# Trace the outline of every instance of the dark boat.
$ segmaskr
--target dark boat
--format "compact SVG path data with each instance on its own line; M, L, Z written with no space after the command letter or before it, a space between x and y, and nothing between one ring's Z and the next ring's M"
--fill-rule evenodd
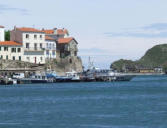
M48 83L48 79L47 79L46 75L38 74L34 74L36 75L32 75L30 78L26 78L18 79L17 82L19 84L35 84L44 83Z

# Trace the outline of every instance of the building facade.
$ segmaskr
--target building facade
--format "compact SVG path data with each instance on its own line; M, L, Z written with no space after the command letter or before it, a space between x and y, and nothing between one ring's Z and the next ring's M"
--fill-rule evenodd
M54 38L47 36L45 36L46 47L45 50L45 57L47 60L52 59L56 59L56 43Z
M68 37L70 38L62 38L58 39L57 44L56 55L57 53L57 59L59 59L69 57L77 57L78 48L77 47L78 43L77 42L73 37Z
M61 59L69 57L77 57L78 48L77 47L78 43L77 42L73 37L69 37L69 34L67 29L59 29L55 28L50 30L40 30L33 28L21 27L23 28L14 27L14 28L10 33L10 41L5 41L5 31L3 26L0 26L0 57L1 59L12 60L17 60L22 61L39 64L45 64L46 60L55 59Z
M33 63L40 64L44 64L45 62L45 49L46 45L45 40L45 33L39 30L32 28L16 28L15 26L14 30L11 31L11 36L10 40L15 42L22 43L23 51L23 61Z
M5 41L5 30L4 26L0 26L0 41L2 41L0 42Z
M23 52L22 43L18 43L11 41L2 41L4 42L0 42L0 59L11 60L16 60L23 61Z

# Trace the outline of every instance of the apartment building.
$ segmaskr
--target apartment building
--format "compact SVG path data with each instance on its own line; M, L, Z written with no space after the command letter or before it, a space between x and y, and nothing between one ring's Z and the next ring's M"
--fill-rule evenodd
M45 49L46 45L45 40L45 33L40 30L32 28L24 28L26 27L20 28L16 28L16 27L11 31L10 36L10 40L18 43L22 43L22 48L23 52L22 59L23 57L22 61L34 63L39 64L44 64L45 62Z

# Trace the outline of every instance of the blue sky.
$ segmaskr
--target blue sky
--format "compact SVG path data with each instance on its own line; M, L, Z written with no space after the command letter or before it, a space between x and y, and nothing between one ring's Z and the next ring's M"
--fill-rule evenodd
M66 28L70 31L70 35L75 37L79 44L79 55L83 58L83 62L86 67L88 60L88 56L91 56L94 61L96 66L104 68L109 68L110 63L121 58L127 59L131 59L135 60L143 56L146 50L157 44L167 43L167 16L166 14L167 10L166 6L167 4L167 0L49 0L45 1L39 0L1 0L0 5L0 25L4 26L8 29L12 29L15 25L20 27L24 26L31 27L35 26L37 28L47 28L62 27Z

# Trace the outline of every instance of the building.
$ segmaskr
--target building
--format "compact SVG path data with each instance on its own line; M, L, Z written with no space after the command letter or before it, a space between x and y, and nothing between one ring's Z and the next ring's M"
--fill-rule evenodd
M5 41L5 31L3 26L0 26L0 57L1 59L12 60L18 60L26 62L34 63L39 64L45 64L46 61L51 59L55 59L59 60L62 59L67 58L67 61L72 59L70 58L72 58L76 59L77 57L78 48L77 47L78 43L73 37L69 37L69 33L67 29L61 29L53 28L55 29L45 30L46 29L39 30L34 28L20 27L22 28L14 27L14 28L10 33L10 41Z
M16 27L11 31L10 36L10 40L18 43L22 43L23 55L22 54L23 61L33 63L40 64L44 64L45 62L45 49L46 45L45 40L45 33L40 30L32 28L24 28L26 27L20 28L16 28Z
M46 35L51 37L57 40L57 39L61 38L65 38L69 36L69 34L68 30L63 28L64 29L59 29L56 28L52 29L45 29L47 30L43 29L42 30Z
M1 59L12 60L17 60L21 61L23 60L22 56L23 58L23 52L22 43L19 43L11 41L2 41L4 42L0 42L0 57Z
M152 68L140 68L139 71L139 73L155 73L154 69Z
M56 57L56 43L54 38L47 36L45 36L46 47L45 50L45 58L48 59L55 59Z
M59 59L69 57L77 57L78 48L77 47L78 43L73 37L70 37L66 38L62 38L58 39L57 44L56 55L57 53L57 59Z
M41 30L46 33L45 34L48 36L46 37L50 37L54 39L55 39L56 43L56 59L59 60L57 59L62 59L68 57L77 57L78 48L77 47L78 43L73 37L69 37L69 33L68 30L63 28L64 29L60 29L54 28L55 29L51 29L43 30L45 29Z
M0 26L0 41L5 41L5 30L4 26Z

